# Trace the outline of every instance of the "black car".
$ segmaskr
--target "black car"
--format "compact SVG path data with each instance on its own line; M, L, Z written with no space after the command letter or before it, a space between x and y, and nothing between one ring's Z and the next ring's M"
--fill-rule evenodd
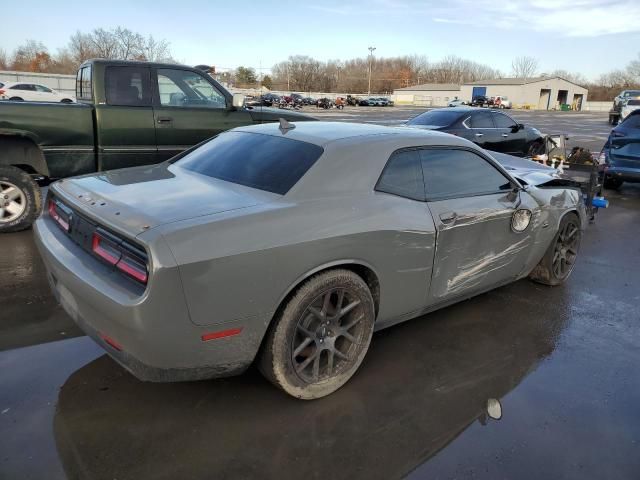
M312 97L305 97L303 100L303 104L306 105L316 105L317 101L317 100Z
M606 167L605 188L617 189L625 182L636 183L640 183L640 110L634 110L617 126L612 130L606 143L604 149Z
M491 99L488 97L484 95L478 95L473 97L471 102L470 105L473 106L477 106L481 107L487 105L487 107L490 103Z
M542 141L542 135L537 129L520 124L504 113L494 110L485 110L469 107L450 107L431 110L417 116L410 120L406 125L412 127L435 130L456 135L465 138L486 149L519 156L526 156L534 146L539 145Z
M281 97L277 95L271 93L267 93L267 94L262 95L260 99L260 103L264 106L278 106L281 101Z

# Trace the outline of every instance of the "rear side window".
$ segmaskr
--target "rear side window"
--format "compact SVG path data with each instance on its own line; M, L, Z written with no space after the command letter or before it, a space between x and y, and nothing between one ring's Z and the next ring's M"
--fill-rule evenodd
M470 128L495 128L492 118L492 114L487 112L477 113L472 115L468 123L469 123Z
M123 67L116 66L112 67L107 67L105 73L106 95L107 104L121 106L151 106L151 94L150 69L143 67L133 67L127 66Z
M633 114L635 115L630 115L623 121L621 125L625 127L634 128L640 128L640 114Z
M220 135L178 160L176 164L191 171L222 180L282 195L286 194L302 177L323 153L322 147L305 142L275 136L242 132L228 132Z
M470 151L450 149L426 149L420 151L425 183L427 199L431 200L497 193L511 188L510 180L486 160L480 156Z
M388 193L415 200L425 200L423 173L420 163L420 156L417 150L409 150L397 152L392 155L383 171L376 187L377 191Z
M91 80L92 74L92 66L85 66L80 69L77 74L76 81L76 99L83 100L92 101L92 84Z

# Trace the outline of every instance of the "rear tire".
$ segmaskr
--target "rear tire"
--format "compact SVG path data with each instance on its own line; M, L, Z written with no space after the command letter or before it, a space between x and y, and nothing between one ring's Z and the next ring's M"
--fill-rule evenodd
M42 207L42 197L40 188L37 183L33 180L29 174L15 167L9 166L0 166L0 233L16 232L29 228L39 215Z
M543 258L530 274L530 278L539 283L554 286L563 283L570 275L575 265L579 251L582 233L578 216L573 212L566 214L562 219L558 231L555 236Z
M61 103L73 103L73 100L66 98L61 100Z
M265 339L258 363L259 368L267 379L293 397L308 400L320 398L330 394L342 387L358 369L369 347L375 323L375 309L371 292L362 278L349 270L337 269L321 273L311 278L298 289L275 319Z
M8 100L13 101L24 101L24 99L20 97L12 97Z

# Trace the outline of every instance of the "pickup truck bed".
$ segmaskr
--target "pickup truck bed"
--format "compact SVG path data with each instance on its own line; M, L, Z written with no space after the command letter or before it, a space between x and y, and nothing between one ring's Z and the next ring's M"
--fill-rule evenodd
M28 228L40 211L40 191L34 180L51 180L100 171L157 163L166 160L223 131L236 127L285 119L289 121L307 121L316 119L302 113L262 107L244 107L244 97L232 94L203 71L186 66L141 62L102 60L89 60L79 67L76 84L77 104L0 101L0 233Z

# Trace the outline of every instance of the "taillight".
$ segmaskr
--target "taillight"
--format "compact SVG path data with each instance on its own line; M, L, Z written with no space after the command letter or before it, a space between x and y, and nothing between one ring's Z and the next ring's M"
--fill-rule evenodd
M93 253L109 264L114 266L119 270L140 283L146 284L148 280L148 270L146 254L135 247L99 228L93 235L92 242L92 249Z
M70 212L64 211L68 209L64 208L54 200L50 199L49 201L48 210L50 217L53 218L64 231L69 232L70 226Z
M625 133L618 131L613 130L611 133L611 137L617 137L615 138L624 137L627 135Z
M1 95L5 94L5 90L4 89L0 89L0 95Z

